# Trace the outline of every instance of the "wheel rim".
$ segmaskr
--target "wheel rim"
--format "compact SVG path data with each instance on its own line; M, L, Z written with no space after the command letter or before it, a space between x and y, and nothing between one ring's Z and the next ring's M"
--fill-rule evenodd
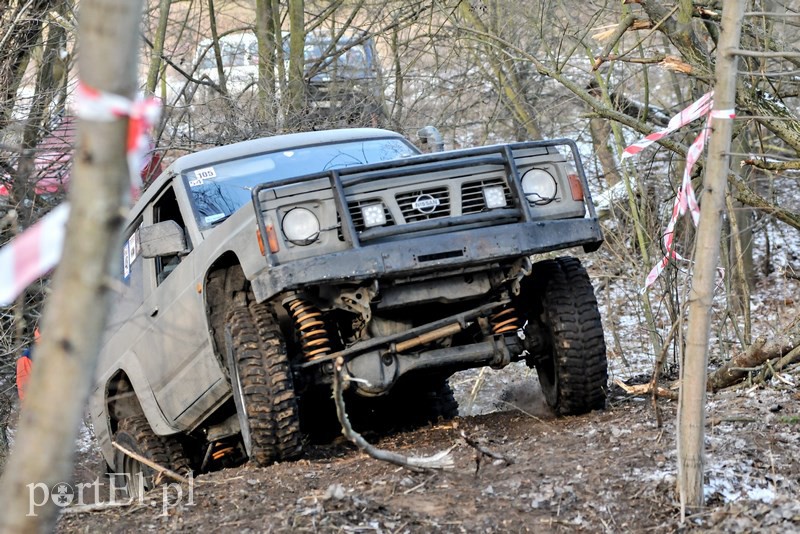
M123 464L123 472L127 475L126 486L129 498L133 500L140 499L147 490L151 488L152 482L148 480L148 477L143 465L138 461L126 455ZM142 485L139 484L141 479Z
M554 408L558 405L558 379L555 359L555 355L551 354L547 359L537 362L536 367L542 392L548 405Z
M226 331L226 343L228 347L228 354L230 361L229 369L232 369L232 385L233 395L240 427L240 431L247 455L250 457L252 453L252 445L251 436L244 395L240 378L239 369L233 345L232 338L229 327Z

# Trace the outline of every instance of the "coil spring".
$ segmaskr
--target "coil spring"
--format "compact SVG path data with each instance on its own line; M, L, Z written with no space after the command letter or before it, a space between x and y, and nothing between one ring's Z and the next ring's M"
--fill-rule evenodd
M230 446L226 446L226 445L222 443L218 443L215 445L215 449L212 455L212 459L216 461L230 454L234 451L234 447Z
M322 320L322 312L310 303L299 298L289 302L287 307L299 334L299 339L305 358L308 359L330 353L331 349L330 340L324 323Z
M490 321L492 325L492 333L496 335L512 332L515 332L521 328L519 318L516 314L516 310L512 307L508 307L495 314L490 317Z

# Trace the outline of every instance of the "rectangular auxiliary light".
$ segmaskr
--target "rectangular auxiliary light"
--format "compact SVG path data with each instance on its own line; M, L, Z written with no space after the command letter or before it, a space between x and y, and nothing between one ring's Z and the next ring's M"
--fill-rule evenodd
M495 186L491 186L483 188L483 194L486 205L488 209L502 208L507 206L504 189L502 185Z
M362 206L361 211L364 222L366 228L386 225L386 218L383 204L371 204L373 205Z

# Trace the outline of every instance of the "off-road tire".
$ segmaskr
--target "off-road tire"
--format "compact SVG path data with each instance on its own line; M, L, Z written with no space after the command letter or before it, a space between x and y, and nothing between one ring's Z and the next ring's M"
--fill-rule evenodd
M224 269L219 269L210 273L206 285L206 297L208 308L209 321L217 352L221 364L226 365L225 354L225 322L229 309L229 301L237 291L243 291L246 286L246 280L240 268L235 267Z
M548 404L558 415L577 415L605 408L607 391L607 357L601 320L595 295L588 275L578 259L570 257L563 257L544 261L534 265L533 282L539 284L540 318L548 340L549 354L535 360L535 365L543 393Z
M266 466L278 461L295 459L301 455L302 449L298 404L296 398L285 344L277 322L266 306L255 303L250 292L240 292L233 297L227 316L227 324L230 329L232 354L234 367L231 378L234 395L239 395L245 412L244 417L240 417L240 423L248 426L243 436L249 434L250 448L250 457L258 466Z
M190 464L179 441L173 437L158 436L153 431L144 415L138 415L121 419L113 439L121 446L150 460L156 464L181 474L186 474L191 472ZM154 482L158 479L156 471L114 448L114 461L116 473L124 473L128 475L123 484L127 489L130 497L135 499L140 497L139 490L138 473L142 473L145 492L155 487Z

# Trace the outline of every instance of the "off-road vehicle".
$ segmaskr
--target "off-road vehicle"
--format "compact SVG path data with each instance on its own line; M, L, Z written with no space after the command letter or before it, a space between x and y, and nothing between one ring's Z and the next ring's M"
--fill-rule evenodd
M105 337L91 411L104 456L114 470L133 473L140 467L112 445L112 440L174 468L204 469L248 457L260 464L299 457L305 428L313 431L330 405L333 360L342 357L349 375L348 406L355 418L378 408L382 418L409 417L419 422L458 414L447 379L454 371L484 366L499 368L520 360L536 368L547 403L559 414L578 414L605 407L607 371L603 330L589 277L577 258L561 257L532 262L532 256L578 246L592 252L603 242L575 143L569 140L538 141L423 154L398 133L375 129L350 129L283 135L214 148L179 158L152 184L132 210L121 256L122 282Z
M355 123L371 124L380 120L383 114L382 88L380 63L373 39L362 32L349 32L335 36L329 31L318 29L306 34L304 52L304 79L306 89L303 102L307 113L314 119L340 120L348 124ZM231 95L238 96L248 91L254 94L257 88L259 60L258 45L255 33L248 31L228 34L218 39L220 59L225 77L227 90ZM217 84L221 81L212 39L204 39L198 45L196 54L197 78ZM278 77L289 69L289 36L285 35L281 56L285 63L282 70L276 67L275 76ZM207 102L219 96L216 91L206 85L201 85L196 95L199 102ZM279 100L282 83L273 88Z

